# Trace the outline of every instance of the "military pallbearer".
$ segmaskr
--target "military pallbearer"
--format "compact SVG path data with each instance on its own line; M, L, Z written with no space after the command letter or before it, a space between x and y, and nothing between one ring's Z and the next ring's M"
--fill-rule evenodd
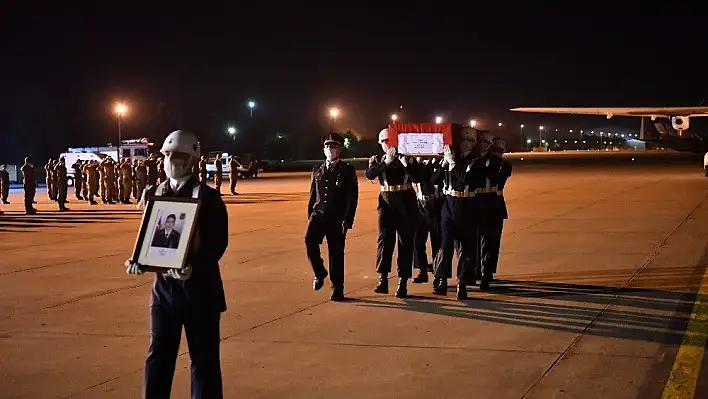
M397 234L398 238L398 245L397 272L399 279L396 296L402 298L407 297L407 283L412 274L412 268L414 245L414 237L418 219L418 206L413 184L420 181L419 164L411 157L397 155L397 148L389 146L389 129L383 129L379 134L379 142L385 154L381 157L371 156L365 176L370 180L378 180L380 185L377 210L378 214L378 235L376 265L376 270L379 275L379 282L374 292L385 294L389 292L388 283L388 275L391 270L392 259Z

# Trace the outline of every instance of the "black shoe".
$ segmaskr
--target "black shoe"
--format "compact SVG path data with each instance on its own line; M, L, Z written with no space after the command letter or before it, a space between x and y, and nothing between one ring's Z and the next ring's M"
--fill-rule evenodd
M3 203L6 204L10 204L10 202L6 200L4 200Z
M490 284L489 284L493 277L489 274L484 274L482 277L480 284L480 291L486 291L490 289Z
M330 298L330 300L335 301L343 301L345 300L345 296L344 295L343 290L339 289L334 289L332 294Z
M429 280L428 276L427 271L423 270L420 270L418 274L412 281L414 283L427 283Z
M395 296L399 298L406 298L408 293L407 288L407 278L399 278L399 281L397 290Z
M460 300L464 300L468 299L466 286L463 283L462 285L458 285L457 290L457 299Z
M434 286L433 293L433 294L438 295L447 296L447 279L439 279L438 285Z
M313 289L316 291L320 290L323 286L325 281L325 279L328 275L328 274L325 270L325 274L323 276L319 277L315 277L314 281L313 282Z
M384 277L380 277L379 284L375 287L374 291L375 293L384 294L389 294L388 279Z

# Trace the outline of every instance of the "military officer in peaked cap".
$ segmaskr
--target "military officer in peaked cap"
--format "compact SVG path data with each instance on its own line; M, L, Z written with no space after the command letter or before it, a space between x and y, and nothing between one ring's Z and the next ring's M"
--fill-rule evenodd
M336 133L331 133L324 142L324 154L326 158L324 163L313 168L309 201L308 206L308 224L305 240L308 259L312 266L315 277L313 285L314 290L321 289L328 274L321 257L320 246L326 236L329 255L329 276L333 290L330 300L339 301L344 300L344 258L345 242L347 231L352 228L358 203L358 183L355 169L349 163L342 161L340 157L344 143L343 137Z

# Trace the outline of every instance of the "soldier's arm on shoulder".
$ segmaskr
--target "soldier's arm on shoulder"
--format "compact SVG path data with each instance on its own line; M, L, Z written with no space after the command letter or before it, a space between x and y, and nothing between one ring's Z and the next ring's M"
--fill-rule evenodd
M317 172L319 168L318 166L314 166L313 169L311 178L311 182L310 193L308 204L307 213L308 219L312 213L313 209L316 199L316 181L315 177Z
M372 180L377 179L379 175L385 168L386 164L380 160L375 154L372 158L375 162L370 162L366 170L365 174L367 179Z
M358 179L355 168L351 165L347 163L347 173L348 175L346 179L346 197L345 220L350 229L353 225L358 204L358 194L359 189L358 184Z

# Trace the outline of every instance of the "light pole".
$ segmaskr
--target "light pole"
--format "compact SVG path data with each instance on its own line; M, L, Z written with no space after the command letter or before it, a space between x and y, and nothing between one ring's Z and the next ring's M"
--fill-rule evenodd
M121 149L122 134L121 127L122 118L127 112L127 105L119 102L115 104L114 110L117 116L118 122L118 132L117 155L117 159L114 161L118 162L122 158Z
M398 119L398 115L394 113L394 114L391 115L390 118L393 123L396 123Z
M470 121L470 126L473 128L477 127L476 126L477 121L473 119L471 120Z
M237 132L237 129L233 126L229 126L227 129L228 134L231 136L233 141L235 142L235 136Z
M249 108L250 116L251 118L253 115L253 109L255 108L256 104L254 101L250 100L247 104L248 108Z
M541 147L542 143L542 132L544 129L543 125L539 126L539 147Z
M523 137L524 139L523 132L524 124L521 124L520 127L520 136L521 148L522 152L524 148L524 142Z

